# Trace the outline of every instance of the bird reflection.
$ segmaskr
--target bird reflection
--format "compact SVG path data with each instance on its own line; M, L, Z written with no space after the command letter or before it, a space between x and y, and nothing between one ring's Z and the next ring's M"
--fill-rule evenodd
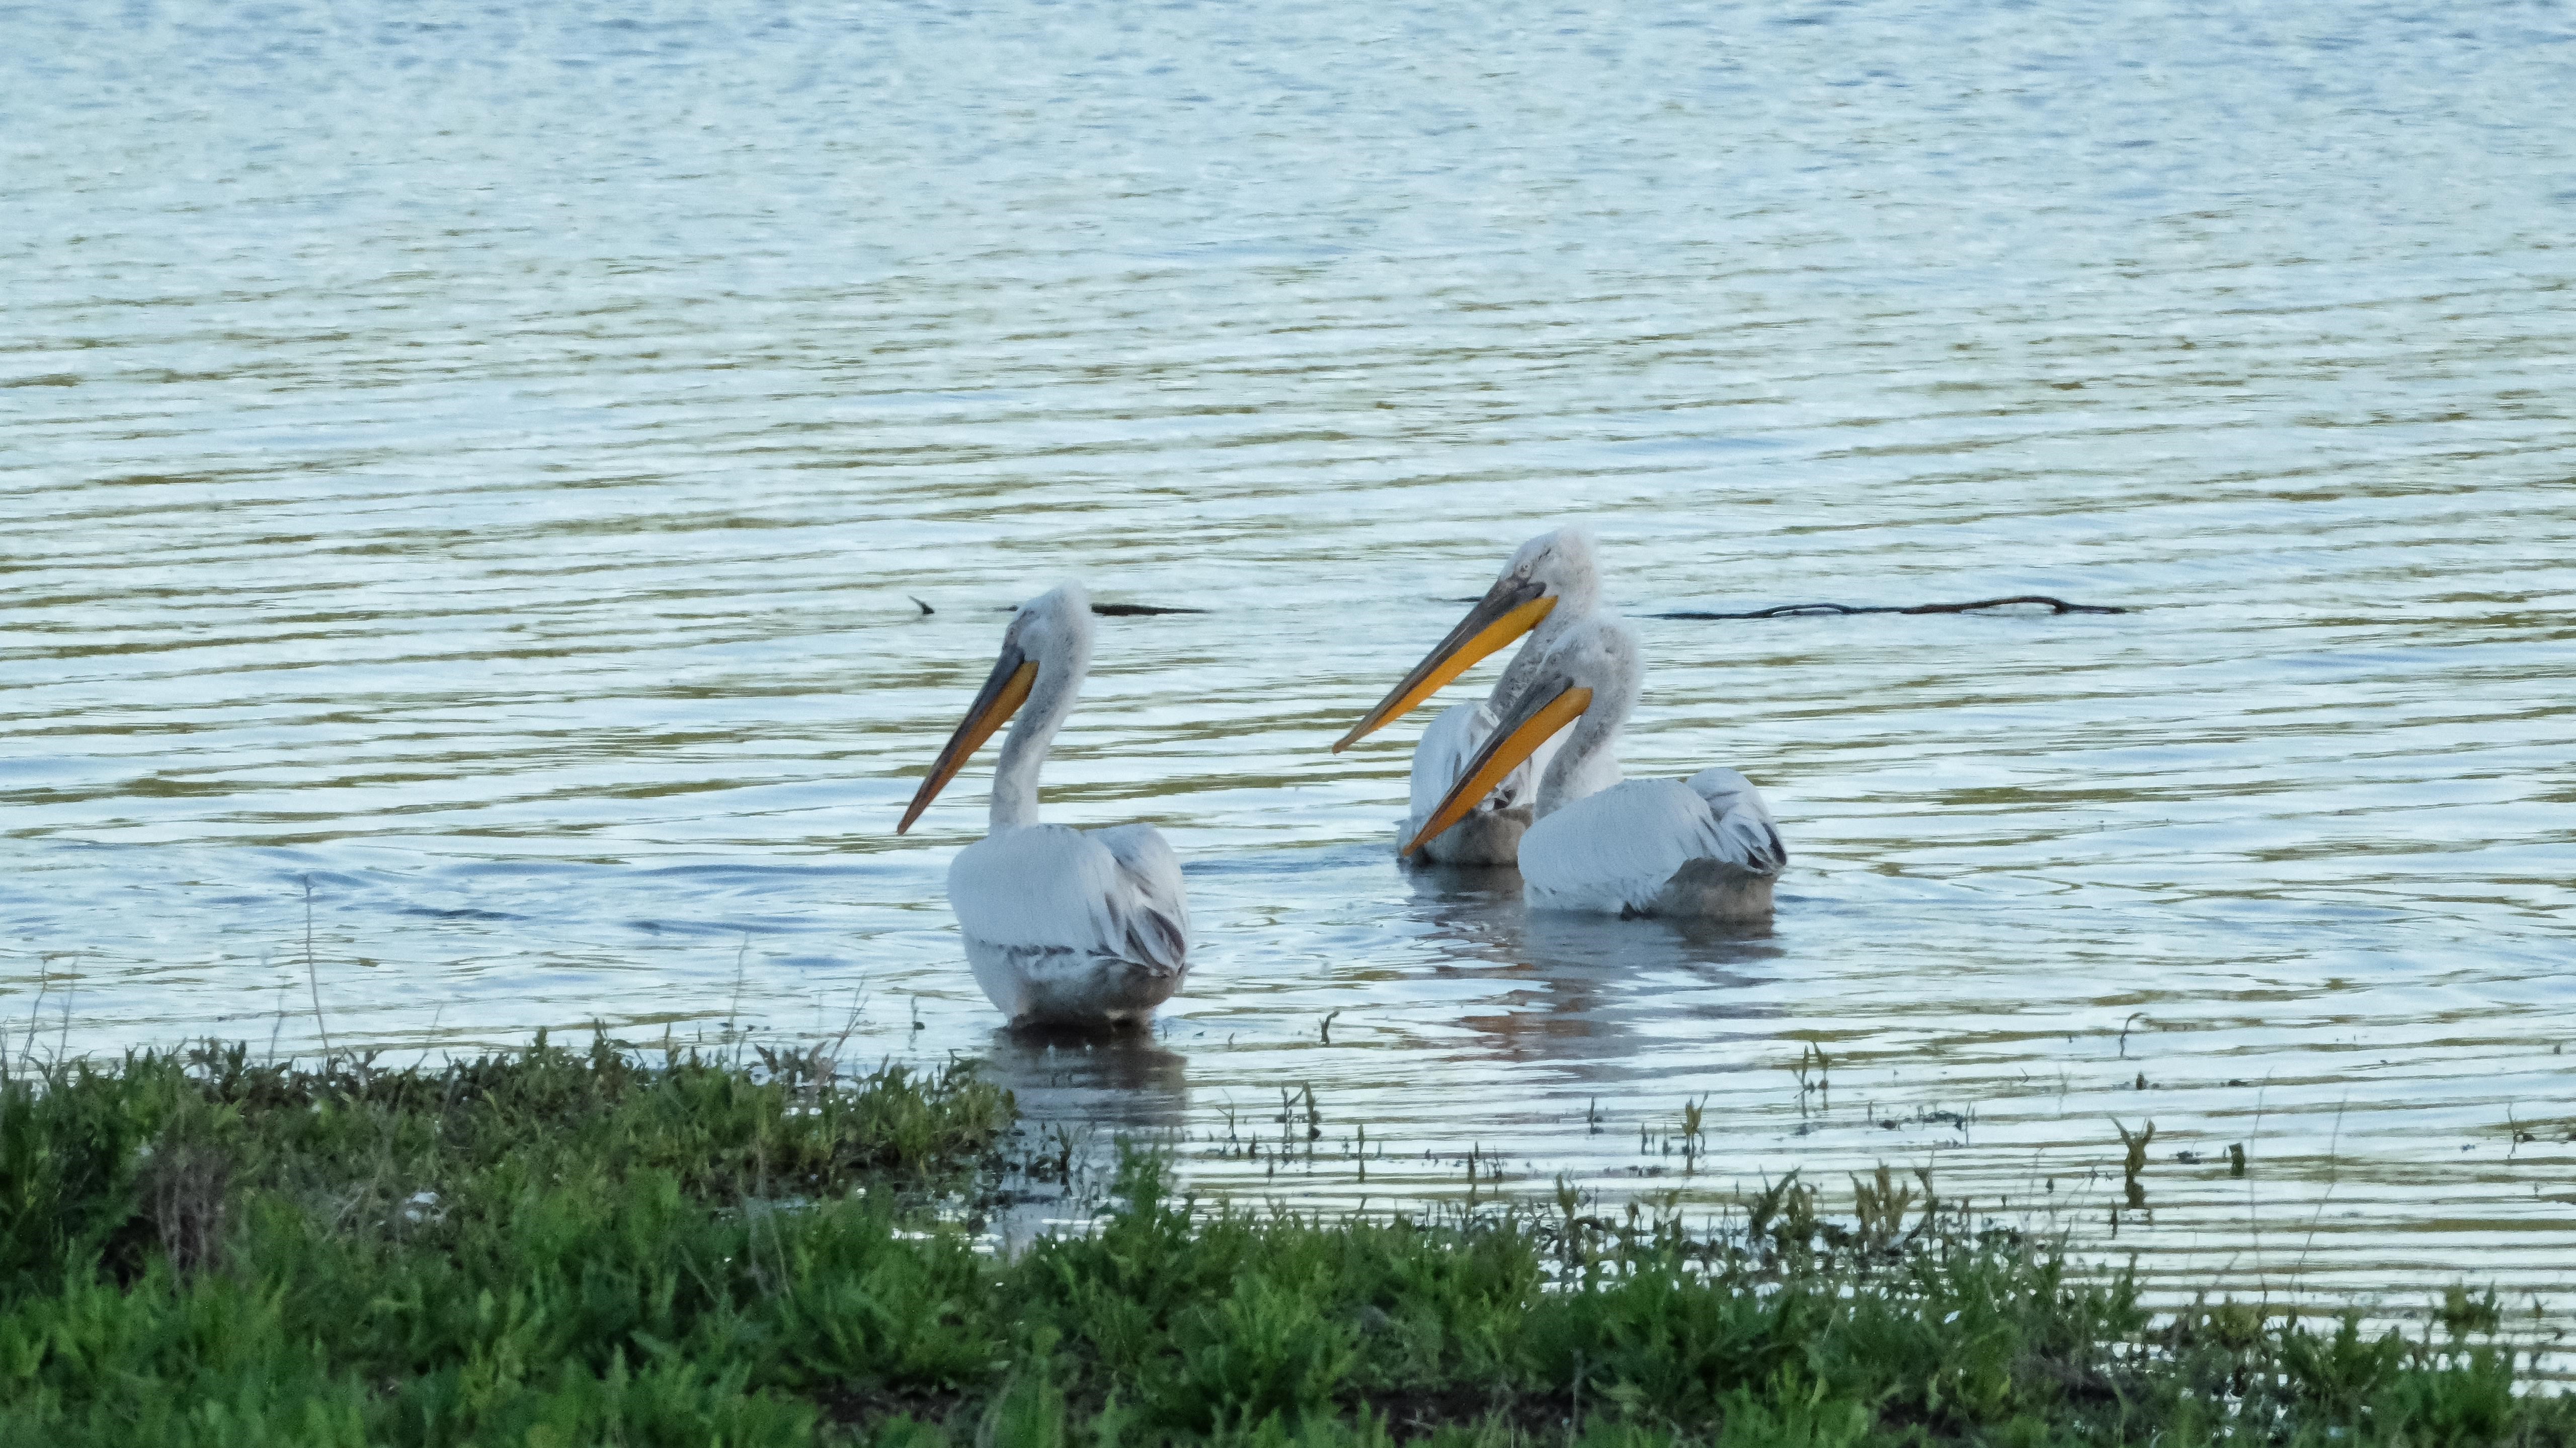
M1186 1056L1165 1046L1145 1029L1108 1034L1025 1028L996 1030L987 1057L986 1077L1014 1092L1022 1121L1041 1131L1050 1126L1136 1135L1179 1130L1187 1109Z
M1407 914L1431 922L1435 941L1465 945L1471 954L1508 963L1510 951L1515 950L1528 914L1522 902L1522 879L1514 866L1452 866L1433 864L1401 872L1412 892Z
M1080 1228L1114 1184L1122 1142L1143 1146L1177 1145L1183 1134L1188 1100L1186 1058L1141 1029L1110 1034L1022 1027L995 1031L983 1069L987 1079L1012 1091L1018 1108L1017 1149L1022 1164L1018 1187L998 1203L990 1224L1009 1254L1041 1235Z
M1767 921L1735 926L1700 920L1620 919L1567 912L1525 910L1517 871L1506 868L1436 868L1407 872L1413 890L1404 912L1428 925L1428 938L1443 959L1441 970L1485 976L1499 988L1486 1004L1458 1017L1493 1052L1511 1060L1545 1059L1575 1067L1580 1076L1625 1076L1638 1067L1641 1027L1669 1027L1677 1021L1740 1022L1777 1013L1742 996L1783 953Z

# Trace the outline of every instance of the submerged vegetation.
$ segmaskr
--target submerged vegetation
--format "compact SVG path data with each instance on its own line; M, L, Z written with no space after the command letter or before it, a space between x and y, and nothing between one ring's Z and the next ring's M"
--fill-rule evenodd
M1093 1448L1184 1443L1537 1445L1646 1448L1669 1444L2555 1443L2576 1441L2576 1409L2531 1385L2489 1299L2457 1293L2416 1335L2286 1317L2231 1302L2156 1318L2124 1273L2076 1271L2054 1245L1986 1226L1886 1174L1855 1184L1855 1217L1831 1221L1803 1183L1773 1185L1727 1231L1696 1233L1647 1213L1596 1214L1581 1196L1435 1220L1327 1221L1206 1207L1174 1196L1161 1157L1129 1155L1089 1229L998 1252L974 1232L978 1211L1010 1200L1010 1100L963 1069L839 1076L820 1058L766 1055L758 1068L541 1046L521 1055L397 1071L347 1059L310 1071L217 1048L0 1079L0 1444L877 1444L889 1448Z

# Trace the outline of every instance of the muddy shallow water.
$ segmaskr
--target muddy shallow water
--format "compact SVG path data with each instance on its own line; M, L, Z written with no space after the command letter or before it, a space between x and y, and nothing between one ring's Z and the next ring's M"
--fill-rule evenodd
M1723 1193L1795 1169L1832 1186L1882 1160L2145 1256L2162 1280L2403 1295L2467 1275L2564 1303L2576 1280L2576 1074L2566 1058L2576 907L2576 251L2576 47L2563 9L2173 8L2065 25L2026 11L1916 4L1677 9L1177 5L1126 16L1007 4L798 15L684 5L533 17L454 4L379 23L316 7L0 13L0 317L0 1007L13 1053L93 1052L214 1034L265 1044L450 1051L596 1025L631 1039L840 1038L854 1054L988 1057L1042 1126L1174 1136L1202 1187L1327 1206L1501 1190ZM1733 764L1763 784L1796 856L1768 934L1528 916L1505 880L1403 874L1388 848L1418 717L1337 758L1328 743L1439 635L1516 541L1564 516L1591 518L1624 611L2059 594L2134 612L1642 621L1650 672L1626 756L1634 775ZM1199 945L1193 981L1152 1040L1096 1050L1006 1039L964 970L940 882L981 821L989 753L904 840L890 826L991 660L1005 606L1067 575L1104 598L1205 611L1102 621L1094 677L1046 775L1051 818L1158 823L1186 861ZM2126 1207L2118 1130L2154 1121L2143 1210Z

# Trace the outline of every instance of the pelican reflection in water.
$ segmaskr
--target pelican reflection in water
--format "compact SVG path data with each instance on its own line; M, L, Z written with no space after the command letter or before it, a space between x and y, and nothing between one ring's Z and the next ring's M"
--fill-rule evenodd
M1018 1146L1032 1169L994 1205L987 1225L1000 1239L1006 1257L1044 1236L1082 1230L1131 1146L1176 1150L1186 1136L1188 1099L1187 1058L1142 1031L1121 1032L1024 1026L996 1030L979 1068L980 1077L1012 1093Z
M1121 1135L1146 1140L1177 1135L1185 1128L1188 1099L1187 1057L1144 1032L1099 1033L1060 1028L1026 1027L997 1031L984 1058L983 1077L1013 1092L1022 1133L1039 1139L1055 1133L1097 1135L1104 1159L1115 1164L1114 1138Z
M1072 707L1087 673L1095 627L1086 591L1069 582L1019 607L1011 618L994 668L912 799L896 832L906 832L983 741L1017 715L995 767L987 836L958 853L949 871L948 891L977 983L1013 1024L1110 1025L1142 1021L1186 981L1188 921L1179 861L1158 831L1143 823L1088 830L1038 822L1038 777L1050 742Z
M1543 654L1567 631L1592 616L1599 603L1599 586L1591 533L1581 525L1569 525L1531 539L1516 551L1485 596L1386 697L1332 746L1337 753L1414 708L1478 661L1527 633L1528 637L1487 699L1443 710L1426 729L1412 757L1409 814L1397 831L1397 847L1427 864L1499 866L1514 864L1520 839L1531 823L1537 783L1550 761L1546 743L1526 764L1495 778L1464 812L1414 850L1406 848L1495 728L1501 702L1521 692Z
M1496 727L1407 846L1410 854L1475 809L1492 786L1528 761L1544 743L1572 725L1538 785L1533 822L1520 841L1517 862L1533 908L1745 922L1766 921L1772 913L1774 884L1789 855L1756 787L1733 769L1707 769L1685 780L1623 780L1616 756L1618 737L1639 696L1642 666L1636 632L1622 621L1596 616L1567 629L1502 708Z
M1455 1019L1482 1052L1509 1063L1548 1062L1569 1080L1615 1095L1669 1067L1660 1051L1682 1038L1704 1046L1724 1041L1765 1039L1779 1011L1757 989L1778 967L1783 951L1766 928L1696 920L1624 921L1605 916L1523 908L1520 881L1507 870L1426 870L1407 871L1411 893L1397 908L1404 919L1418 924Z

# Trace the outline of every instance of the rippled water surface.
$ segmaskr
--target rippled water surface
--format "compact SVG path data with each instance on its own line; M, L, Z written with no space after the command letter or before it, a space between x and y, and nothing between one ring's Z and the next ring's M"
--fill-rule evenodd
M1385 1202L1550 1182L1703 1201L1794 1168L1831 1188L1882 1160L2146 1259L2167 1281L2404 1295L2466 1274L2563 1303L2576 1288L2576 999L2576 364L2576 18L2563 5L2111 7L2077 20L1971 4L1066 6L0 7L0 361L0 1010L14 1055L229 1038L451 1050L600 1025L623 1038L839 1037L858 1055L984 1055L1043 1125L1178 1133L1203 1186L1316 1204ZM1526 915L1507 883L1400 874L1388 848L1417 717L1339 758L1325 748L1481 591L1512 544L1567 515L1595 521L1615 603L1632 613L2056 593L2134 612L1644 622L1648 691L1626 750L1635 774L1734 764L1762 782L1797 855L1767 936ZM1006 606L1069 574L1104 598L1205 611L1102 621L1095 675L1046 775L1052 818L1158 823L1186 861L1199 939L1194 979L1152 1042L1103 1051L1007 1040L964 970L941 880L980 826L989 753L904 840L898 809L990 663ZM2126 1205L2116 1127L2154 1121L2142 1208Z

